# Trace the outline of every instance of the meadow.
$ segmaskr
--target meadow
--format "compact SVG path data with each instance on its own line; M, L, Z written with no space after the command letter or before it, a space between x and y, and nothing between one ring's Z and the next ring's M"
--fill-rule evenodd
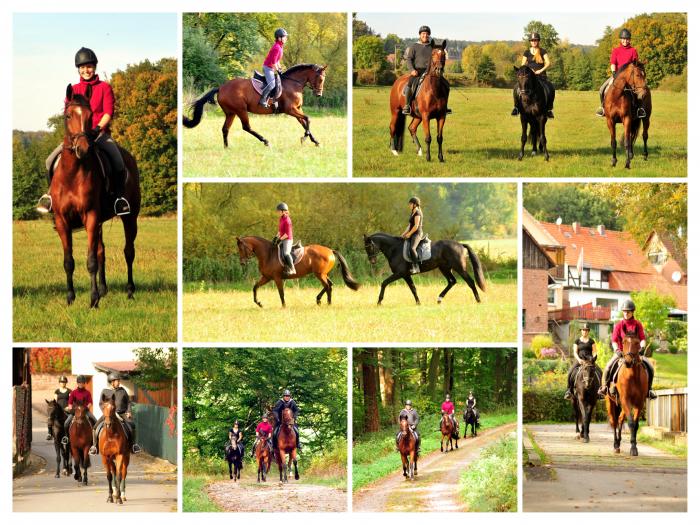
M452 176L469 177L517 177L687 177L687 93L653 91L653 109L649 134L649 159L644 161L641 155L641 136L637 143L631 169L626 170L619 140L622 128L618 124L618 166L610 168L611 152L609 134L605 121L594 114L598 104L598 92L559 91L556 95L554 112L556 117L547 124L548 147L551 157L548 163L541 156L529 157L530 148L526 146L526 157L518 163L521 130L519 118L510 116L512 105L511 90L490 88L455 88L451 89L449 105L454 111L447 118L444 130L444 163L438 163L435 123L431 127L433 161L428 164L423 157L417 157L407 130L404 139L404 151L398 156L392 155L389 148L389 116L388 101L389 87L353 87L353 177L401 176L443 177ZM421 144L425 145L423 130L419 127L418 134Z

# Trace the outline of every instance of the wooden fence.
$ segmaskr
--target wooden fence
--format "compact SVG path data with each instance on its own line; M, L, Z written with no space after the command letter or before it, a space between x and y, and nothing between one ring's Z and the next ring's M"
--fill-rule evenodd
M670 432L687 432L687 405L688 401L687 388L677 388L657 391L657 399L653 400L647 400L646 413L648 426L660 428Z

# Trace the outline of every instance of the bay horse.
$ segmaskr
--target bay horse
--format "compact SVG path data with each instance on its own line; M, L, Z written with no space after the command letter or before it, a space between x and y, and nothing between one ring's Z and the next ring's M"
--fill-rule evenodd
M466 438L468 428L471 426L471 437L476 437L477 433L478 421L475 409L472 407L467 407L463 414L463 418L465 422L465 426L463 438Z
M55 478L60 478L61 468L61 463L63 466L62 472L65 477L72 473L72 468L70 462L71 452L68 445L63 445L61 441L65 434L64 424L67 417L64 409L54 400L45 400L48 406L48 416L52 423L51 426L56 456L56 469Z
M89 450L93 443L92 436L92 427L87 416L87 407L77 402L73 405L74 415L69 431L69 442L74 465L74 479L84 485L88 485L88 469L91 465Z
M269 115L278 112L293 116L302 126L305 132L301 139L302 145L307 137L317 146L321 145L310 132L310 118L302 112L304 86L308 84L316 97L322 97L327 65L322 66L314 64L299 64L289 68L281 74L282 89L277 108L259 106L260 95L255 91L250 78L235 78L218 87L212 89L192 104L193 113L192 120L183 114L183 125L187 128L193 128L200 123L205 103L215 104L214 98L217 94L218 103L225 115L225 121L222 128L224 147L228 147L228 131L237 115L241 121L243 130L260 140L265 146L269 146L269 141L251 128L248 113Z
M443 411L441 419L440 428L442 436L441 439L441 452L443 452L443 443L444 445L444 452L448 453L447 444L449 443L450 450L453 450L453 439L454 437L455 446L458 450L458 435L459 433L448 414Z
M257 443L255 451L255 455L258 467L257 474L258 477L257 482L266 482L267 474L269 471L271 466L272 456L268 442L266 438L262 438Z
M226 458L228 463L228 467L230 479L237 481L240 477L243 464L241 453L238 444L237 439L233 436L231 436L229 446L226 451Z
M294 420L291 409L285 408L282 412L282 421L279 423L280 427L277 435L275 453L275 457L279 468L280 476L280 482L288 482L288 472L291 468L292 462L294 466L294 476L295 480L299 480L297 461L296 434L294 430Z
M102 401L101 407L104 419L104 425L100 436L98 440L100 453L108 482L108 496L106 502L115 503L114 491L116 492L116 503L121 504L126 500L126 480L130 458L130 450L128 438L116 412L114 396ZM114 478L114 490L112 484Z
M74 94L70 83L66 92L66 102L64 110L64 128L63 151L57 164L49 188L54 216L55 228L61 240L64 253L64 267L67 283L67 304L71 305L75 299L73 276L75 265L72 241L73 231L84 227L87 234L87 269L90 275L91 287L90 308L97 308L101 297L107 294L105 262L105 249L102 232L102 224L115 216L114 209L108 199L106 182L102 167L104 161L99 158L90 131L92 127L92 112L89 101L92 92L89 86L85 96ZM124 196L130 202L131 214L121 215L125 236L124 254L127 266L127 295L131 300L135 290L132 268L135 255L134 241L137 235L137 221L140 205L139 173L135 160L129 152L120 147L127 173Z
M241 265L245 265L253 257L257 258L258 266L261 276L253 287L253 299L255 304L262 308L262 303L257 300L257 289L270 281L274 281L277 287L282 306L286 308L284 289L284 280L300 278L312 273L321 283L323 288L316 298L316 303L320 306L323 295L327 294L327 304L331 305L331 300L333 283L328 275L333 268L336 260L339 262L343 280L350 289L355 291L359 289L360 285L354 278L345 259L340 252L320 245L309 245L304 247L304 255L295 265L296 274L288 275L284 272L284 267L278 257L278 247L269 240L255 236L236 237L237 246Z
M550 157L548 152L545 128L548 119L547 114L547 94L544 87L533 70L528 65L518 67L514 66L516 73L518 97L518 108L522 130L521 137L521 146L518 158L519 162L523 159L525 146L529 137L533 146L531 156L536 156L538 150L544 153L544 158L547 162Z
M617 71L614 79L605 96L604 109L611 140L612 157L611 166L615 167L617 163L616 123L621 123L624 129L623 142L626 154L625 168L629 169L631 161L634 156L633 146L639 134L640 124L643 128L642 135L644 146L643 151L644 161L648 158L647 140L652 108L651 92L646 83L646 76L644 64L635 60L623 66ZM635 100L646 111L646 117L639 119L636 114Z
M637 433L639 425L639 420L645 405L648 389L648 374L640 354L641 350L640 341L634 334L627 333L623 340L623 354L617 375L616 386L617 396L609 394L605 397L609 421L614 433L614 447L615 453L620 453L620 447L622 436L622 428L626 419L630 434L630 456L638 456L637 443Z
M417 448L417 440L405 416L400 419L400 430L398 442L398 447L402 462L404 477L408 479L413 480L417 472L418 455Z
M583 360L577 373L574 382L574 396L572 399L572 403L576 425L576 438L581 439L586 443L590 442L589 435L590 422L595 411L598 398L597 392L600 386L600 379L599 370L595 363L598 356L593 356L592 360Z
M435 119L437 123L438 158L440 162L444 162L442 147L443 139L443 130L446 119L449 93L445 89L443 85L443 73L447 56L446 49L447 41L443 40L442 44L438 46L433 45L430 64L424 76L422 83L414 99L411 109L411 115L412 119L408 127L418 156L422 156L422 148L416 133L418 127L422 122L426 147L426 161L431 161L430 147L432 139L430 129L430 120ZM392 154L396 155L403 150L403 141L406 124L406 116L402 112L405 102L404 89L410 78L410 74L405 74L396 79L391 89L389 102L391 115L389 128L390 134L390 145Z
M485 293L486 284L481 263L477 255L469 245L450 240L441 240L432 242L430 259L419 263L420 273L439 269L447 281L447 286L439 295L437 301L439 305L449 290L456 284L457 280L452 271L460 275L471 289L477 302L481 301L477 290L477 286ZM387 285L399 279L403 279L411 291L418 306L420 302L410 270L412 263L406 261L403 256L403 238L379 232L369 235L364 235L364 244L370 263L374 265L380 252L385 256L389 264L392 274L382 282L377 304L381 305ZM474 278L468 272L468 264L471 264Z

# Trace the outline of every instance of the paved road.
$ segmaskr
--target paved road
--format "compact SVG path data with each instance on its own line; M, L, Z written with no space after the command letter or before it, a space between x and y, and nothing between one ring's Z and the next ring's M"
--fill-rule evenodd
M647 445L638 444L639 456L629 457L629 434L623 433L621 454L615 454L612 445L612 431L608 425L603 423L591 424L590 443L585 443L576 439L573 423L564 425L525 425L535 442L549 458L549 464L533 468L526 467L523 488L523 506L525 511L540 512L590 511L609 512L633 511L638 512L687 512L687 461Z

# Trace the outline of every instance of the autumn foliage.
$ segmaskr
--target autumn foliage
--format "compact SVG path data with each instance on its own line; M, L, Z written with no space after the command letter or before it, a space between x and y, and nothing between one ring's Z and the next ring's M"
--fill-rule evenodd
M67 373L71 372L71 348L32 348L30 352L30 370L32 374L45 373L50 374Z

